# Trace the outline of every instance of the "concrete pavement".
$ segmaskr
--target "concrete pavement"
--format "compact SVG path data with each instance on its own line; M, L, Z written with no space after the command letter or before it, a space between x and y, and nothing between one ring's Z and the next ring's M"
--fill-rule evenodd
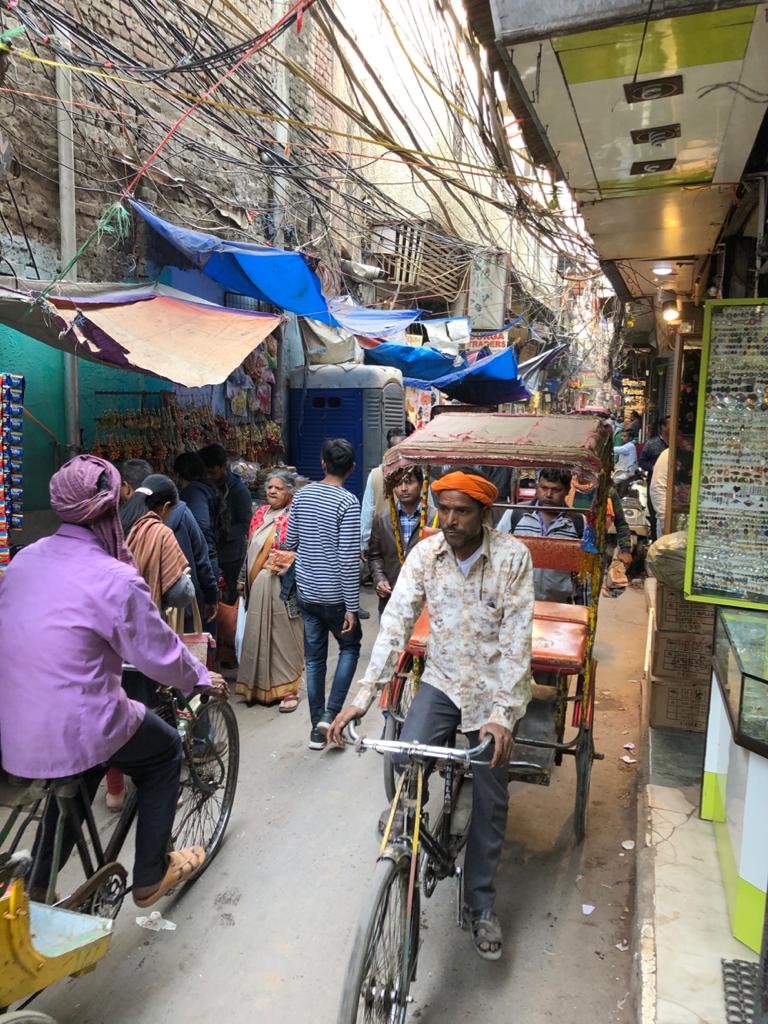
M229 831L217 861L193 887L158 907L178 930L150 933L134 924L138 913L129 899L121 912L112 951L91 975L60 983L35 1002L34 1008L53 1014L60 1024L172 1024L333 1023L356 919L372 874L378 846L373 827L384 804L381 761L377 754L307 750L308 711L304 699L296 714L284 716L271 709L237 707L242 747L239 789ZM520 785L512 787L507 845L500 870L498 907L505 929L505 957L499 964L486 964L473 953L468 936L454 925L454 885L443 881L430 901L424 901L423 946L411 1017L422 1024L483 1019L488 1022L568 1020L571 1024L627 1024L634 1019L631 952L622 947L631 942L634 854L620 845L635 835L635 766L622 763L625 742L638 743L638 712L645 631L643 594L632 590L616 600L602 600L598 638L596 745L607 757L594 765L589 833L581 849L574 846L571 821L575 767L567 759L549 789ZM367 652L377 629L375 612L364 626ZM370 735L381 727L372 715L365 725Z

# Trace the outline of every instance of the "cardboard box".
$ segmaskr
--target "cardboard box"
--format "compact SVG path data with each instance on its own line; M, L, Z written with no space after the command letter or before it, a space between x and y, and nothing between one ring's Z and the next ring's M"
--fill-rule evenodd
M710 684L712 671L711 661L713 646L713 639L691 633L663 632L657 629L653 638L653 648L651 662L651 676L684 685Z
M654 727L663 727L696 732L704 732L707 724L710 684L682 685L672 682L652 679L651 688L650 725Z
M656 596L656 618L658 631L665 632L690 633L711 638L714 632L715 610L714 606L695 602L687 601L683 593L673 590L657 581Z

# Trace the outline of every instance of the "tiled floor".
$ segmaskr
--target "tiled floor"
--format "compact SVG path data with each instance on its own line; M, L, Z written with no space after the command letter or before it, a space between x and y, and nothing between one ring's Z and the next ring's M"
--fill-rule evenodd
M732 937L712 826L698 818L698 791L693 787L680 788L651 784L648 788L651 823L650 841L655 853L655 921L657 976L657 1024L725 1024L721 959L738 958L753 961L757 959L750 950Z

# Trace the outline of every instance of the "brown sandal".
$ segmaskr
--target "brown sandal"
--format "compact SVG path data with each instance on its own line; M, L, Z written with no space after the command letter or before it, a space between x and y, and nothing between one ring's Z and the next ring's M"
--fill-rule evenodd
M291 713L295 711L299 704L299 696L295 693L289 693L284 696L280 702L278 709L279 713Z
M198 846L194 846L176 851L171 851L168 856L168 867L164 876L156 889L139 898L134 890L134 903L141 908L149 907L155 903L178 885L191 879L199 872L205 860L205 850Z

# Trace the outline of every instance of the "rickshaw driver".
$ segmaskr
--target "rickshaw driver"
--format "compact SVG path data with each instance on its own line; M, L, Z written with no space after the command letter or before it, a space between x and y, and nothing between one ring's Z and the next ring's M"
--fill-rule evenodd
M470 927L475 950L486 960L500 959L503 935L494 907L494 878L505 837L508 797L508 773L514 725L524 714L531 695L530 663L533 613L533 580L530 554L525 546L509 534L503 535L487 526L488 514L498 495L496 487L482 476L452 471L433 485L442 532L421 541L408 555L383 616L370 661L352 705L341 711L329 728L329 739L341 746L343 729L352 720L364 716L379 689L389 680L425 602L431 615L428 651L422 681L403 724L400 740L447 746L459 726L474 746L488 733L496 741L489 764L473 769L473 813L466 851L464 920Z

